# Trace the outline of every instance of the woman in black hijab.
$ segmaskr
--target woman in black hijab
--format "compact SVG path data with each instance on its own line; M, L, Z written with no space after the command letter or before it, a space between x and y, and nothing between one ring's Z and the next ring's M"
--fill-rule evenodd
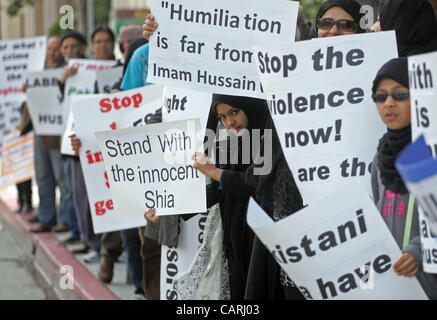
M214 95L208 128L215 130L219 119L225 128L237 134L241 132L240 127L244 126L244 120L232 122L225 115L231 115L238 109L247 116L247 133L253 137L253 129L261 129L261 144L258 150L252 150L251 155L262 156L266 161L261 162L251 158L250 164L242 164L240 151L238 155L238 164L232 165L224 164L215 167L211 164L197 168L205 174L215 180L208 190L208 206L219 201L224 229L224 244L230 267L231 299L304 299L298 289L293 286L270 253L258 239L253 240L253 234L246 222L247 204L251 195L270 217L277 221L297 211L303 207L302 199L287 164L271 117L265 100L221 95ZM255 170L268 166L272 169L262 174L255 174ZM266 144L271 144L271 154L264 154ZM268 129L273 135L266 135Z
M328 0L321 5L316 18L316 29L318 38L324 37L345 35L365 32L365 30L361 28L360 23L361 18L364 16L360 11L361 6L356 0Z
M431 4L426 0L387 0L381 5L379 17L380 29L383 31L395 30L396 34L399 56L402 57L435 51L437 50L437 23ZM371 31L379 31L375 25Z

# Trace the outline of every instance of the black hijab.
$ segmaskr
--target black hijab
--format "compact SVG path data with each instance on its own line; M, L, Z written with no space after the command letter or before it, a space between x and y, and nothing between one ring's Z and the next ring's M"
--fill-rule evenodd
M406 187L400 175L395 166L395 161L401 152L411 141L411 125L397 130L388 129L388 132L381 138L377 149L378 153L377 157L378 161L378 166L380 173L382 184L387 187L391 192L404 194L408 192ZM407 58L395 58L384 64L378 72L373 83L372 92L375 93L381 80L386 78L395 80L403 86L409 89L408 74L408 62Z
M353 0L329 0L324 2L320 8L317 14L316 21L316 34L318 30L318 22L327 11L333 7L340 7L350 15L351 15L354 20L358 26L356 33L363 33L366 31L360 27L360 21L364 14L360 12L361 5L357 1Z
M401 57L430 52L437 50L437 23L431 4L426 0L386 0L381 7L380 12L381 31L395 30L397 40L399 55Z

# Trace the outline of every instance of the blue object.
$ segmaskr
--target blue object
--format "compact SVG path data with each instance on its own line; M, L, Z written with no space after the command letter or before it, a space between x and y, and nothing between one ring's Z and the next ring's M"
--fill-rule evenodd
M136 50L133 55L129 63L121 85L121 90L129 90L141 87L147 85L152 85L146 81L148 72L149 45L149 42Z

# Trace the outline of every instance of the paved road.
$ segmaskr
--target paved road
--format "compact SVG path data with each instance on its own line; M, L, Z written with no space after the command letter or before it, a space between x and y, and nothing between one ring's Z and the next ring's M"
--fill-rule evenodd
M46 296L43 290L39 286L31 274L25 267L24 263L25 259L22 249L15 241L10 233L7 229L7 225L3 222L0 214L0 300L45 300Z

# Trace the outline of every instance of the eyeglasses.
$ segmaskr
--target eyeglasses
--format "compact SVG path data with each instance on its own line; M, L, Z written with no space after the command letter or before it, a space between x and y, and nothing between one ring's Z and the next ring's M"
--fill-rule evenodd
M351 20L343 19L336 21L330 18L323 18L325 19L321 19L318 21L318 25L319 29L324 30L329 30L335 25L336 25L338 30L341 31L354 32L356 31L358 26L356 22Z
M375 103L382 103L386 101L388 97L389 96L390 96L396 101L404 101L410 98L410 93L407 91L403 91L405 92L396 92L389 94L383 93L371 95Z

